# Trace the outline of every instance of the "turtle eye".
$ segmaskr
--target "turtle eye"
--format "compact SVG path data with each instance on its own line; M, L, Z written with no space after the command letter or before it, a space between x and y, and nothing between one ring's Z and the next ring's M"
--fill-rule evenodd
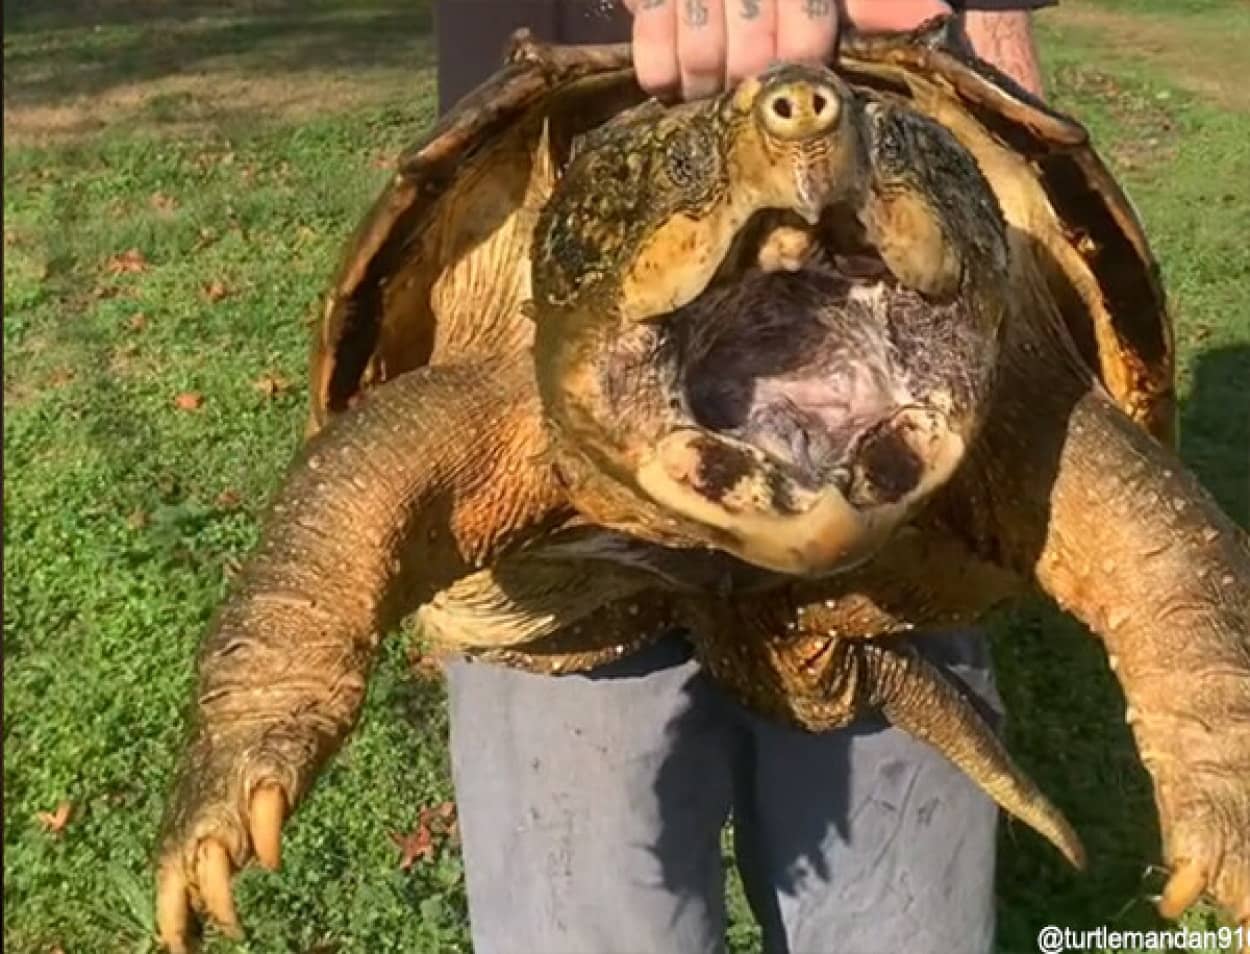
M684 192L701 192L710 185L716 175L719 154L711 138L700 129L688 127L679 130L669 137L664 150L666 170L671 181Z

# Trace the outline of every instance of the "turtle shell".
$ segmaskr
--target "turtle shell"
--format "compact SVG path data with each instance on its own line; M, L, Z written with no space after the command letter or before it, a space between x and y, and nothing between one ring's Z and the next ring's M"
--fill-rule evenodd
M400 155L395 173L349 241L312 342L310 434L320 428L328 417L349 407L370 386L422 365L448 362L472 352L526 347L533 333L520 308L529 291L529 248L533 222L575 137L646 98L635 83L627 46L547 46L520 30L514 37L501 70L462 100L420 142Z
M372 385L424 364L450 361L473 352L527 347L533 334L521 306L529 295L529 233L575 138L645 99L633 79L628 46L546 47L519 33L500 72L459 103L420 144L401 155L397 172L350 241L312 349L312 431ZM1023 262L1033 262L1083 358L1127 414L1166 444L1175 441L1174 337L1156 262L1132 205L1091 145L1088 133L1078 122L1047 107L971 52L954 20L942 18L910 33L843 37L835 69L852 85L906 101L946 126L976 158L998 197Z

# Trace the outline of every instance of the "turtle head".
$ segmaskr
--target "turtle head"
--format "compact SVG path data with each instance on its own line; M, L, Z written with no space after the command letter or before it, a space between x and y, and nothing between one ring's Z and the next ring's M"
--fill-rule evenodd
M951 164L949 155L913 155L914 162L967 171L956 181L896 177L907 190L909 216L880 214L872 220L881 239L876 245L859 215L877 196L886 157L862 99L827 70L787 65L712 100L666 110L654 104L585 139L540 217L534 243L535 368L544 409L574 504L593 521L660 543L718 548L757 566L785 573L817 575L847 570L870 558L955 472L983 416L1006 296L1004 257L975 254L977 242L1005 243L1002 219L972 161ZM953 206L979 217L975 228L934 227L925 232L954 263L955 290L937 298L890 269L897 247L926 264L943 256L917 256L914 224ZM960 148L947 136L934 141L938 150Z

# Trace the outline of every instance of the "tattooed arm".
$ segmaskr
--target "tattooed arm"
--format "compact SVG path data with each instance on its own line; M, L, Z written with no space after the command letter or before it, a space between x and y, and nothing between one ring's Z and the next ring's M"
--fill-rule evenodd
M972 47L980 57L1012 77L1026 89L1040 97L1044 95L1040 67L1033 34L1031 14L1028 10L969 10L964 15L964 27Z

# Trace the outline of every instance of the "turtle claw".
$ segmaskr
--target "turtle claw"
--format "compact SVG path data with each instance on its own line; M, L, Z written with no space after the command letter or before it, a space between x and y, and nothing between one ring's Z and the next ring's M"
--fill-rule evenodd
M1165 918L1176 919L1201 896L1207 881L1207 873L1204 866L1197 860L1188 860L1173 871L1158 902L1158 911Z
M280 867L281 855L281 827L286 814L286 797L280 786L273 783L262 783L252 794L249 810L249 831L253 847L258 863L268 871L276 871Z
M215 921L223 934L234 940L241 940L244 934L238 919L231 888L233 869L226 847L214 838L206 838L198 847L197 878L200 896L205 913Z
M182 870L181 862L176 859L164 863L159 874L156 903L156 920L158 937L162 945L172 954L188 954L192 949L188 934L191 918L187 880Z
M1165 856L1171 864L1171 874L1157 903L1158 912L1165 918L1176 919L1204 895L1245 931L1241 941L1250 949L1250 803L1240 778L1232 776L1196 785L1192 777L1186 785L1165 784L1159 787L1160 820L1164 835Z
M181 798L175 798L167 819L157 876L156 907L157 933L162 946L173 954L185 954L196 949L199 920L211 921L221 934L236 941L244 938L233 895L232 878L253 856L264 869L277 870L281 859L281 829L289 808L285 787L271 778L253 785L246 803L231 794L234 785L223 785L221 775L215 773L207 785L195 779L183 779Z

